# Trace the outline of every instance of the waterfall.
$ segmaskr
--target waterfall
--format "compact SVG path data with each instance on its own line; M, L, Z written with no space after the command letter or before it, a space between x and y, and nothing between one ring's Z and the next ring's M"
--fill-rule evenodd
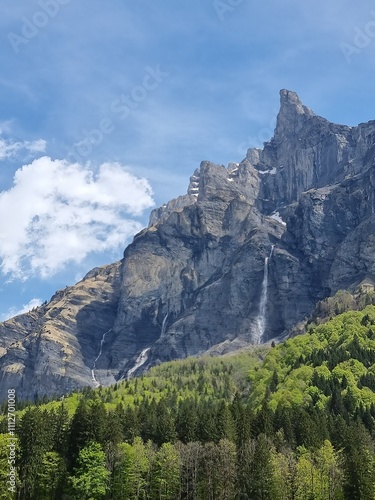
M159 337L161 337L165 334L166 326L166 322L168 318L169 313L167 313L163 320L162 325L161 332L161 336Z
M143 349L137 358L134 366L128 371L127 375L127 379L130 379L135 372L142 366L144 365L147 360L149 355L150 347ZM167 313L164 318L162 322L161 331L161 337L163 336L166 330L166 324L169 314L170 313Z
M259 311L257 319L258 344L261 344L264 336L266 325L266 311L268 296L268 273L269 261L273 255L274 245L272 245L271 250L269 256L265 258L264 265L264 276L263 278L261 295L259 307Z
M107 331L103 334L100 344L100 347L99 352L95 360L94 361L91 371L92 380L95 385L96 388L100 386L101 385L97 380L95 376L95 370L97 361L98 361L102 354L103 344L104 344L106 335L111 331L111 329Z
M134 367L129 370L127 374L127 379L130 379L133 374L146 362L148 358L148 354L150 350L150 348L146 348L141 351L141 352L137 358Z

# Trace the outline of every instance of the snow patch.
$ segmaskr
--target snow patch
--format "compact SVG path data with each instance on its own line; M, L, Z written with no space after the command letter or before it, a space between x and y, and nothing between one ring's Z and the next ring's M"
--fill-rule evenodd
M258 170L258 172L260 175L271 174L269 175L274 175L278 172L277 171L276 167L273 168L269 170L263 171Z

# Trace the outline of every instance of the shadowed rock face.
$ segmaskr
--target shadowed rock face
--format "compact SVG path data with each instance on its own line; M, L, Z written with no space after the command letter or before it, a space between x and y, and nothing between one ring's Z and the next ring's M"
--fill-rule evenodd
M111 328L116 317L120 286L120 262L105 267L93 269L83 280L72 287L68 287L56 293L48 304L28 313L24 314L0 324L0 399L6 399L7 388L16 388L18 399L32 399L46 395L60 395L66 392L92 384L91 368L100 348L100 341L104 332Z
M250 149L241 164L230 164L228 168L204 161L191 178L187 194L169 202L151 213L149 227L134 237L133 243L126 248L122 262L91 271L80 283L57 293L45 307L0 324L0 397L4 398L8 387L17 388L19 397L23 398L64 393L74 388L93 385L92 369L95 361L95 379L104 385L125 377L137 361L138 372L163 361L205 352L219 353L257 341L257 323L265 260L275 245L268 267L268 283L265 340L285 334L292 326L310 313L316 302L340 289L352 286L367 275L375 275L375 121L352 127L333 124L315 114L302 104L294 92L283 90L274 138L261 149Z

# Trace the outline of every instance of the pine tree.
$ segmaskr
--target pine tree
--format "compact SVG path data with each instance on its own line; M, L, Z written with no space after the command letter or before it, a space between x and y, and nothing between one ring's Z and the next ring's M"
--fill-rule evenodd
M171 443L175 442L177 437L174 420L172 413L169 408L168 408L164 399L163 399L158 403L156 411L157 421L155 440L155 443L160 446L164 443Z
M276 370L274 370L273 373L269 386L269 388L271 392L275 392L277 388L279 382L278 375Z
M14 500L15 494L10 490L11 484L6 483L10 480L9 472L10 474L10 467L16 467L16 463L14 462L9 463L9 460L15 460L20 453L18 440L15 436L10 442L8 434L0 434L0 500ZM15 487L18 488L19 484L18 472L16 468L15 473ZM12 445L12 449L14 457L12 453L12 458L10 458L10 445Z
M143 440L146 441L150 440L155 442L155 438L157 433L157 405L154 399L150 403L148 399L144 398L141 403L138 410L138 419L140 430L140 434Z
M121 417L118 412L116 410L108 412L104 435L104 442L109 443L117 444L123 441L123 422L121 421Z
M259 411L256 415L254 421L254 430L256 437L260 434L264 434L268 436L272 436L274 432L274 415L268 404L269 400L269 394L267 394L262 403L261 409Z
M61 498L61 491L63 490L65 481L66 467L64 460L57 452L46 452L44 455L40 466L36 472L36 491L35 498L39 500L51 500Z
M293 416L292 415L293 410L289 407L285 407L282 403L279 403L276 409L274 419L275 431L281 430L283 431L283 435L285 439L288 444L293 446L295 442L295 435L293 426L292 421Z
M235 442L236 437L236 433L235 424L233 419L232 414L226 402L222 401L219 405L217 413L217 435L219 440L224 439L231 440L229 441Z
M52 433L53 429L50 420L48 412L42 412L38 407L27 409L21 420L18 431L20 448L20 469L21 491L22 498L26 500L34 497L37 485L37 473L41 468L44 455L46 451L50 451L52 447Z
M205 400L199 402L198 409L198 415L197 436L199 441L204 443L209 442L218 442L218 431L216 423L216 419L217 413L214 402L210 401L203 401Z
M178 437L183 443L187 443L191 442L196 441L197 437L196 431L197 429L197 410L196 405L194 400L189 398L181 401L178 407L178 411L176 419L176 430Z
M54 451L62 456L66 455L68 448L69 426L69 415L64 403L61 403L56 410L50 413L51 417L52 428L53 450Z
M94 441L95 435L95 430L92 425L90 411L87 399L82 399L79 403L70 424L68 443L70 463L71 467L75 466L80 450L84 448L89 442Z
M345 408L341 394L341 389L339 386L335 385L333 389L330 404L330 410L333 414L338 415L344 415L345 411Z
M271 450L272 448L270 440L265 434L260 434L256 441L251 470L251 477L249 486L249 498L256 500L274 500L274 489L273 466Z
M345 491L346 497L354 500L359 499L373 499L375 495L375 457L372 449L373 445L369 436L363 425L357 422L348 427L345 434L344 462L345 482Z
M140 436L141 432L139 421L143 416L141 408L139 408L139 419L138 418L136 409L129 406L127 406L121 417L121 413L119 416L122 421L122 425L123 431L124 441L128 443L132 443L135 437ZM147 413L144 413L146 420ZM146 437L149 438L149 436Z

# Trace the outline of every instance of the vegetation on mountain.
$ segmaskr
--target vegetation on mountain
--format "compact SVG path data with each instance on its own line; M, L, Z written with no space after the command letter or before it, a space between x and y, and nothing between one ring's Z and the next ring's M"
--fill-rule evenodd
M25 408L17 416L18 461L17 466L19 498L28 499L99 499L260 499L278 500L375 499L375 306L369 305L362 310L348 311L316 324L310 323L308 332L273 347L262 346L218 358L203 357L171 362L155 367L142 377L120 382L109 388L89 389L57 401ZM3 416L0 427L0 479L7 476L6 420ZM0 498L13 498L4 492Z

